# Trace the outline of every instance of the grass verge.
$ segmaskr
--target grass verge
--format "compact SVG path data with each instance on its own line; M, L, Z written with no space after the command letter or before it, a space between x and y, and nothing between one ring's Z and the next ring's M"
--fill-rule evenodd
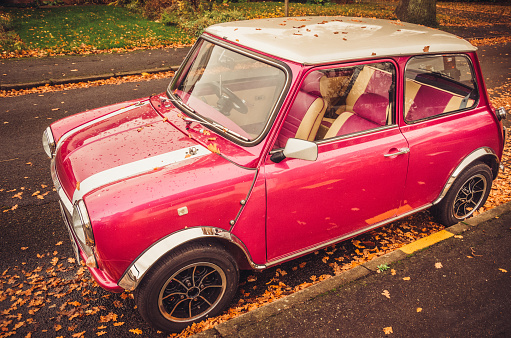
M193 42L188 36L176 28L151 21L129 11L125 8L101 5L92 5L88 6L76 6L45 8L10 9L6 12L12 17L12 27L24 44L18 46L8 45L1 45L3 57L16 56L38 56L62 54L80 54L93 53L98 50L104 50L130 48L145 48L189 44Z

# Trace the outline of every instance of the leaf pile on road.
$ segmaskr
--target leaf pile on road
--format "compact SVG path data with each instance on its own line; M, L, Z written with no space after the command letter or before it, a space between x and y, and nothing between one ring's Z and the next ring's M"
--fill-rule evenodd
M124 299L131 299L133 295L124 293L117 297L103 292L91 278L85 267L81 266L77 267L75 258L67 257L56 250L52 253L36 254L41 264L36 268L28 272L23 265L8 268L1 272L0 279L0 312L1 316L0 329L0 337L18 336L35 337L43 335L57 337L84 337L88 331L98 336L108 332L108 328L124 325L122 308L126 306ZM109 300L117 308L121 308L119 314L107 311L103 303ZM85 317L95 317L93 321L97 325L93 327L83 326ZM58 242L55 246L60 246L63 242ZM25 250L29 247L22 247L21 250ZM129 329L126 324L126 331Z

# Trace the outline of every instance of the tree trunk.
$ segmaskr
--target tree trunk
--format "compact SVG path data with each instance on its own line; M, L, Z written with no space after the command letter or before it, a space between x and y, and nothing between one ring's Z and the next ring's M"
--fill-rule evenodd
M430 26L434 27L437 26L436 13L436 0L400 0L400 1L395 10L395 13L398 19L402 21Z

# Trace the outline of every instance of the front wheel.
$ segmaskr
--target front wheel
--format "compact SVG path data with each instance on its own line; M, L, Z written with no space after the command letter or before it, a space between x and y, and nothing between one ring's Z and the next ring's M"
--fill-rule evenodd
M490 168L485 163L477 163L464 171L456 180L444 198L438 205L434 207L434 211L439 222L446 226L450 226L471 217L476 210L483 206L490 192L492 183L492 173Z
M172 253L164 258L153 267L144 278L135 293L138 310L143 318L154 327L159 330L167 332L179 332L191 324L217 315L229 305L237 289L239 274L236 261L219 246L204 244L193 244Z

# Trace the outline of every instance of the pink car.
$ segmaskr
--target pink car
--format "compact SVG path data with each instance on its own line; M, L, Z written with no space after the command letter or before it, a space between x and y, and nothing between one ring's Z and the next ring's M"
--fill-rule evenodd
M441 31L395 21L342 17L271 18L211 25L193 47L164 94L84 112L53 123L44 133L43 144L51 159L51 172L60 200L63 216L78 258L83 259L100 286L111 291L135 290L136 301L142 317L160 331L178 331L193 323L218 314L229 305L237 289L240 269L265 269L431 207L441 223L451 225L470 217L486 200L499 169L506 133L501 120L506 117L506 110L491 107L474 47L460 38Z

